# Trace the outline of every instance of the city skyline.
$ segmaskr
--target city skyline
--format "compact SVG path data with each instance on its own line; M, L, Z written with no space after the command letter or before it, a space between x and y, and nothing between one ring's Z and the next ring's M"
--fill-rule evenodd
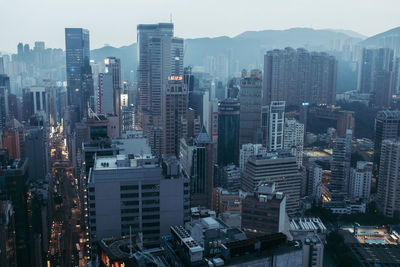
M288 10L287 6L293 1L286 1L278 3L259 2L257 8L253 5L233 5L230 1L229 12L226 12L228 1L220 1L216 3L191 3L191 8L185 8L184 2L180 0L171 2L151 1L144 3L124 3L120 1L113 3L115 12L111 12L97 1L95 5L89 2L80 3L81 9L74 9L75 0L62 7L64 12L59 12L61 5L45 0L32 2L25 1L24 9L20 8L20 2L8 2L5 14L0 19L1 25L15 25L14 30L10 32L7 27L0 28L0 33L4 38L0 45L0 51L10 53L15 52L17 42L32 43L37 40L44 40L49 47L64 48L63 35L63 29L67 27L81 27L89 29L92 34L91 47L95 49L102 47L106 44L117 47L127 45L136 42L135 26L142 23L169 22L172 16L172 21L176 26L176 36L184 38L193 38L226 36L233 37L245 31L256 31L269 29L278 30L300 27L319 29L340 29L351 30L367 36L371 36L398 26L395 11L400 4L392 0L377 2L354 1L350 2L336 1L321 4L314 0L308 0L307 4ZM41 19L27 21L23 18L30 18L31 12ZM75 15L75 19L71 20L70 13ZM207 21L203 18L207 13ZM20 16L14 16L16 11ZM86 13L90 9L92 14ZM149 17L149 10L153 11ZM392 9L386 9L390 5Z

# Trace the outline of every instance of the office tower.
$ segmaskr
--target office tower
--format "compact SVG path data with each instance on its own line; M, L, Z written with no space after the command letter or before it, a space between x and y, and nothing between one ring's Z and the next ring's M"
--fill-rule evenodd
M163 114L163 149L162 154L179 156L179 152L180 140L183 136L183 126L182 122L186 120L186 115L188 108L188 91L185 83L181 79L180 75L178 80L171 79L167 84L164 90L163 103L164 110L162 116Z
M4 128L6 124L8 117L8 94L10 91L10 80L8 76L3 74L0 74L0 130Z
M266 154L267 153L267 149L261 144L244 144L241 146L240 153L239 167L242 172L245 168L245 164L247 163L248 159L250 156Z
M218 165L221 167L225 166L231 163L238 165L239 161L239 143L240 121L240 102L236 99L225 99L219 103L218 112Z
M284 149L288 149L293 151L292 152L296 157L297 165L298 163L299 169L302 165L303 154L304 140L304 124L298 122L297 120L293 119L285 119L284 130Z
M182 77L183 73L183 39L173 37L173 24L169 23L160 23L158 24L144 25L142 24L137 26L138 54L138 78L139 100L139 125L143 128L145 135L149 137L150 144L154 152L158 155L162 149L162 136L163 132L162 125L162 98L163 92L170 77Z
M264 58L264 71L263 104L268 106L271 101L286 101L287 106L294 105L300 105L305 102L313 104L334 104L336 95L337 62L335 58L325 53L310 52L304 49L297 49L287 48L283 50L276 49L267 52Z
M182 137L185 138L192 138L196 137L199 133L201 129L201 123L200 116L195 116L195 111L191 108L189 108L186 113L186 117L182 121Z
M81 69L81 101L81 105L83 108L81 111L83 118L87 118L89 111L89 107L92 111L93 110L95 109L94 88L94 83L91 66L89 60L90 59L86 59L83 66Z
M29 176L31 181L38 181L44 180L45 176L49 173L49 167L50 163L49 156L49 142L46 129L42 127L35 127L27 131L25 138L25 154L28 160L29 167Z
M224 167L223 166L222 173L222 180L220 184L225 189L232 192L237 191L241 188L241 172L239 168L235 165L231 164Z
M21 43L18 43L17 48L17 55L20 57L24 56L23 55L23 43L19 42Z
M375 79L375 106L381 108L390 108L390 107L392 103L392 91L394 91L393 87L394 83L393 78L393 72L384 70L385 71L380 71L376 72L374 77Z
M98 83L97 104L97 113L100 114L113 114L114 110L113 95L113 84L112 75L110 74L100 73L98 77Z
M180 148L180 159L182 163L183 170L190 179L190 195L191 199L190 203L192 207L200 206L210 208L212 200L212 192L214 183L213 148L212 142L204 126L203 126L198 136L194 139L181 139Z
M85 66L85 64L89 64L90 54L89 31L85 29L79 28L66 28L65 31L66 59L67 88L68 94L68 104L73 105L79 108L79 111L82 117L84 111L86 106L85 101L88 99L84 99L84 92L82 92L82 72Z
M165 158L161 167L155 157L150 154L142 155L122 155L96 157L93 168L89 174L88 185L89 226L91 243L107 237L117 237L130 234L130 227L134 233L143 233L143 243L158 241L161 236L168 234L170 226L183 223L189 220L189 180L181 175L179 164L175 158Z
M342 196L347 194L349 189L350 171L350 165L352 146L352 131L347 129L345 137L337 137L334 144L331 165L331 173L330 184L329 188L332 194L332 198Z
M397 57L394 61L394 68L393 76L392 93L395 94L400 94L400 57ZM1 68L1 64L0 62L0 66ZM1 62L1 58L0 60ZM0 73L1 75L1 71Z
M112 87L110 88L112 92L112 106L113 110L112 114L119 116L120 116L121 109L121 105L120 101L121 97L121 88L122 84L121 77L121 68L120 59L113 57L108 57L104 60L105 68L105 74L107 75L111 75L112 79Z
M0 265L3 267L12 267L17 266L16 249L15 224L15 216L13 206L11 201L0 201L0 252L1 250L0 257Z
M361 200L368 203L370 198L371 182L372 178L373 162L358 161L356 168L351 168L350 181L350 188L349 192L351 198L357 200Z
M379 159L381 149L381 145L384 139L397 139L400 135L400 111L392 110L384 110L378 112L376 116L375 122L375 126L374 155L374 163L379 165L380 160Z
M285 101L271 101L269 108L269 121L268 126L269 124L268 139L269 137L268 147L269 151L275 151L280 150L284 148L284 125L285 121L284 117L285 111Z
M377 193L377 207L385 216L390 217L398 217L400 210L400 185L399 181L400 177L400 141L395 139L387 139L382 142L381 149L381 153L378 184Z
M287 198L286 205L286 210L289 215L291 215L297 212L299 208L300 195L302 175L298 170L296 159L289 151L282 150L280 151L262 155L252 156L249 158L244 170L242 180L242 188L248 192L255 193L260 182L275 182L276 190L285 194Z
M253 143L258 143L258 135L261 130L261 114L262 92L262 87L261 70L252 70L249 78L243 76L240 85L239 99L240 101L240 138L239 140L240 144Z
M365 49L365 47L362 51L362 57L360 63L358 81L358 91L361 93L372 93L376 92L377 86L377 78L376 74L383 71L387 71L391 72L393 67L393 50L388 48L372 49Z
M268 183L266 182L259 185L256 192L252 195L249 195L242 200L242 209L241 213L242 217L241 228L245 231L248 236L255 236L267 234L287 232L286 227L286 196L281 192L276 191L275 183Z
M28 163L26 159L20 159L14 160L6 158L1 162L0 173L0 180L3 181L0 185L0 200L5 201L11 201L14 209L15 227L17 266L30 266L29 227L27 203L28 193L27 195L28 185Z

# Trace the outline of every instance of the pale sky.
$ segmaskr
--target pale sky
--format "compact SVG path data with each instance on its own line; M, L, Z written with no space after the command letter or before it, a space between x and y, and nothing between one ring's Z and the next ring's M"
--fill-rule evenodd
M0 0L0 51L16 52L17 42L29 43L33 47L34 41L45 41L47 47L65 48L64 39L64 27L81 27L90 29L91 49L101 47L105 44L116 46L128 45L136 41L136 25L142 23L169 22L171 12L175 28L175 35L184 38L211 37L226 35L232 37L247 30L286 29L294 27L311 27L317 29L330 28L352 30L360 33L369 36L400 26L400 19L398 13L400 9L400 0L247 0L143 0Z

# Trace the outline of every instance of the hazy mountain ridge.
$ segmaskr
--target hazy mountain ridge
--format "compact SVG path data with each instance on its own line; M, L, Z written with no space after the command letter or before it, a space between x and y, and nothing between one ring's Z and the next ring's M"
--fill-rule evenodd
M273 30L247 31L233 37L222 36L213 38L203 38L185 39L185 65L199 66L203 66L205 59L209 56L217 57L222 54L234 60L239 60L239 69L246 68L250 66L262 67L263 63L263 56L267 50L276 49L282 49L289 46L295 48L303 47L311 51L327 51L329 54L329 48L334 41L351 39L364 47L388 35L400 34L400 27L365 39L365 36L355 32L346 30L326 29L319 30L308 28L293 28L285 30ZM135 43L130 45L117 48L109 46L93 50L91 56L96 61L101 61L108 56L120 57L123 71L124 79L128 79L130 70L136 70L137 66L137 45ZM353 88L355 81L350 82L338 83L338 91L349 90ZM345 66L344 70L349 76L347 62L340 62L339 66ZM338 70L339 80L342 75L340 70ZM352 72L351 76L357 75ZM357 80L354 76L352 80Z
M392 37L396 38L396 39L400 40L400 27L397 27L381 33L380 33L366 39L360 43L363 46L369 47L373 47L386 46L390 48L393 48L394 43L389 42L387 45L383 43L384 39L386 39Z

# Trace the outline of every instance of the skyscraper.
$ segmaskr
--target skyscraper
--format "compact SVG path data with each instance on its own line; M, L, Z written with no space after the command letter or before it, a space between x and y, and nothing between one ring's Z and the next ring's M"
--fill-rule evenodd
M358 161L356 168L351 168L350 180L349 193L352 198L358 200L362 200L367 203L369 202L370 196L371 185L373 165L372 162Z
M168 82L164 91L163 104L164 110L162 114L163 116L163 154L168 155L174 155L178 157L179 155L180 140L183 136L183 126L182 122L185 121L188 108L188 91L186 85L181 78L183 76L172 76L172 79ZM177 78L177 80L173 79Z
M300 105L304 102L308 102L314 104L334 104L336 95L336 86L337 62L335 58L325 53L308 52L306 49L297 49L287 48L283 50L277 50L268 51L264 57L264 71L263 104L268 106L271 101L286 101L287 105Z
M387 71L391 72L393 67L393 50L386 48L382 48L378 49L362 49L362 56L359 69L358 84L358 91L361 93L371 93L376 92L377 86L377 80L376 74L383 71Z
M66 28L65 31L66 57L67 88L68 94L68 104L73 105L79 107L81 115L82 116L86 105L84 97L84 93L82 91L82 75L85 64L89 64L90 56L89 31L85 29L79 28Z
M271 151L283 150L284 146L284 125L285 121L284 117L285 111L285 101L272 101L269 107L269 127L268 136L269 140L268 145L268 149Z
M10 90L10 81L8 76L4 74L0 74L0 130L4 128L6 124L8 117L8 94Z
M158 24L138 25L137 29L138 51L138 78L139 100L139 125L143 128L145 135L149 137L149 141L154 153L159 154L161 150L163 129L162 128L162 98L163 92L170 77L183 75L183 39L173 37L173 24L169 23L160 23Z
M231 163L238 165L239 163L239 142L240 120L240 102L236 99L225 99L219 103L218 112L218 164L221 168Z
M377 195L377 206L385 216L392 217L398 217L400 214L400 181L399 183L400 175L400 141L393 139L387 139L382 142L378 184Z
M352 142L352 131L347 129L345 137L337 137L334 145L333 150L331 165L331 173L330 186L329 188L332 194L332 198L345 195L348 193L350 177L350 166Z
M384 139L395 139L400 137L400 111L392 110L384 110L378 112L375 121L375 137L374 152L375 150L374 158L375 158L374 162L379 165L379 158L381 150L381 145Z
M113 57L107 57L104 61L105 67L105 71L106 75L108 74L112 76L112 100L113 114L120 116L121 109L120 105L121 91L121 68L120 59Z
M252 70L250 76L250 77L243 76L240 84L241 88L239 93L240 107L240 138L239 140L240 144L253 143L259 143L258 135L261 135L261 115L262 93L262 87L261 70Z

